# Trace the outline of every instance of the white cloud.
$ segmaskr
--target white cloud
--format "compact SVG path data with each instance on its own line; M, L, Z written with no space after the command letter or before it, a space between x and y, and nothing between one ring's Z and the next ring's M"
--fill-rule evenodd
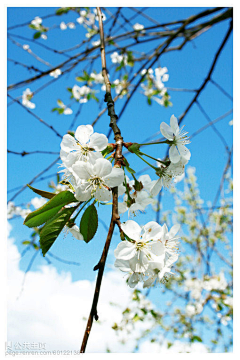
M46 344L45 351L62 350L78 351L86 326L86 322L91 306L95 286L95 282L84 280L73 282L70 272L59 274L52 265L40 267L38 271L29 271L24 285L24 290L21 294L21 287L24 276L24 272L19 269L20 254L11 237L8 241L8 322L7 342L11 342L13 349L16 343L22 344ZM141 332L151 327L151 323L147 321L138 323L137 329L132 330L130 334L124 334L118 335L112 328L112 324L121 322L122 312L128 305L132 290L127 287L121 272L109 271L104 275L99 300L98 308L99 322L94 322L87 346L87 353L105 353L107 348L113 353L132 353L136 344L135 339L140 336ZM160 348L159 344L143 341L139 348L139 353L180 352L206 352L203 344L195 344L191 347L178 341L168 350L166 344ZM121 344L121 339L128 340Z

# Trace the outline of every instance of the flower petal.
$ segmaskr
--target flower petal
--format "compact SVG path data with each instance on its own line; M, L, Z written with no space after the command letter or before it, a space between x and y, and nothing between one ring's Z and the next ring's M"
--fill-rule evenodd
M83 236L80 232L79 227L76 225L74 225L74 226L69 229L69 230L74 237L78 240L84 240Z
M170 119L170 125L175 135L177 135L179 132L178 120L177 119L173 114Z
M102 186L101 185L101 189L99 186L96 190L94 194L95 199L99 201L110 201L112 197L112 192L108 190Z
M185 145L179 144L177 145L179 152L184 159L189 161L191 156L191 154L189 150Z
M171 239L177 234L180 229L180 224L175 224L170 230L168 236L169 234L169 239Z
M171 162L176 163L180 160L180 156L175 145L172 145L170 148L169 153L169 157Z
M93 170L94 174L100 177L103 177L110 174L112 170L112 166L110 162L106 159L102 158L99 159L98 158L93 166Z
M140 240L141 228L136 222L132 220L129 220L124 223L121 224L121 227L124 233L131 239L136 240L134 241L138 241Z
M89 140L89 139L93 132L93 127L90 125L80 125L76 130L75 134L75 138L82 144L86 144Z
M91 168L88 163L81 161L77 161L76 163L72 165L72 168L75 173L76 173L79 178L87 181L90 177L92 175L92 171Z
M154 221L150 221L145 225L143 227L144 232L143 237L143 239L147 241L156 239L160 239L162 235L162 228L158 223Z
M130 272L131 270L129 266L129 262L128 260L116 259L115 263L114 264L115 267L122 271L126 272Z
M136 251L135 244L132 243L128 241L122 241L122 242L118 244L117 248L114 250L114 254L117 259L128 260L132 258L133 258L136 253Z
M93 148L97 151L101 151L105 149L107 147L108 141L107 137L103 134L95 133L90 137L89 147Z
M160 191L162 187L162 179L160 178L157 180L152 182L154 183L151 189L150 188L150 192L151 196L155 197Z
M111 173L105 176L104 175L104 180L107 186L112 187L118 186L122 184L124 180L124 173L123 169L119 168L112 168L112 169Z
M91 197L91 189L90 189L86 191L86 187L88 186L88 183L87 183L79 185L76 189L75 187L75 198L79 201L86 201L90 199Z
M169 140L173 141L174 136L173 132L170 126L164 122L162 122L160 126L160 130L163 136Z
M71 134L66 134L65 136L64 134L61 144L61 149L68 153L74 150L79 150L79 146L77 145L76 141L73 136L69 135Z

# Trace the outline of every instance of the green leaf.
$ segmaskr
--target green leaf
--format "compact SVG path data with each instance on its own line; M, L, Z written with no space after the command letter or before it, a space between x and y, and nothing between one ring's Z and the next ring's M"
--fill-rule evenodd
M147 101L150 106L152 103L151 99L149 98L147 98Z
M28 184L27 185L31 190L45 198L50 199L52 198L57 194L49 192L37 189L33 187Z
M24 245L28 245L31 244L31 241L25 240L27 241L22 241L23 246Z
M39 31L37 32L33 35L34 40L35 39L36 39L40 38L41 34L41 32Z
M45 204L43 206L29 214L26 218L24 222L24 224L28 226L29 227L35 227L41 225L58 213L59 210L64 206L73 202L77 202L77 201L74 196L70 191L64 191L58 194L57 194Z
M77 81L81 81L79 82L85 81L85 78L84 78L80 76L79 76L75 78Z
M191 341L194 342L195 341L202 342L202 339L198 336L196 335L192 337Z
M60 16L61 15L68 13L68 11L71 9L68 7L63 7L56 10L56 15Z
M76 207L71 207L73 208L66 208L64 209L60 212L55 215L51 220L47 221L43 228L40 231L40 248L41 246L43 256L44 256L53 244L61 232L66 223L68 222Z
M83 236L85 242L88 243L94 236L97 230L98 226L98 216L97 211L94 205L95 204L92 204L86 209L81 219L80 224L80 232Z

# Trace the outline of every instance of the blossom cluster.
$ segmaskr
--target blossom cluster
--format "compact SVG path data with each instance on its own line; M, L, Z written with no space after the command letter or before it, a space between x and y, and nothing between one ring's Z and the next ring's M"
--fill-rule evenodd
M101 152L108 146L108 139L104 134L94 133L91 125L82 125L77 128L74 136L68 134L64 135L61 144L60 156L65 170L63 170L65 177L69 182L77 200L80 201L87 201L94 197L98 201L107 201L111 200L111 188L118 186L124 182L124 172L121 168L113 167L110 161L104 158Z
M170 97L168 93L164 83L168 81L169 79L169 74L167 74L168 70L166 67L159 67L154 70L150 68L148 69L144 69L141 71L141 75L144 76L145 82L141 84L142 89L145 90L143 94L147 97L149 102L152 100L156 101L159 105L167 107L172 105L173 104L169 101Z
M162 226L157 223L152 221L141 227L133 220L128 220L120 226L124 234L127 239L118 244L118 245L114 252L116 258L115 267L128 274L127 281L128 285L132 288L136 286L139 282L143 282L143 287L150 287L156 283L165 282L168 274L172 274L171 269L172 265L178 260L178 241L179 237L176 235L180 228L180 226L176 224L168 231L166 224Z

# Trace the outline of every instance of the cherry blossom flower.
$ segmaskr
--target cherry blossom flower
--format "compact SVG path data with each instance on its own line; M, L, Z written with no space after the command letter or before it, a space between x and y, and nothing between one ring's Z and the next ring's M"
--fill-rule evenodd
M101 158L96 160L94 164L89 163L91 162L78 161L74 164L72 166L74 172L81 181L80 185L75 189L75 196L77 200L82 201L90 200L89 199L94 196L96 200L101 201L110 201L112 196L111 192L111 188L119 185L123 182L124 178L124 173L123 169L119 168L113 168L109 160Z
M66 26L65 22L61 22L60 25L60 29L62 30L66 30L67 28L67 24Z
M88 161L94 163L97 158L102 158L102 154L99 152L106 148L108 143L107 137L103 134L93 133L93 127L90 125L80 125L76 130L74 137L69 134L64 135L61 143L61 147L60 156L63 163L67 168L71 168L72 165L77 161Z
M87 86L85 85L81 87L77 86L79 85L74 85L72 89L73 97L81 103L86 103L88 101L87 96L91 91L91 89Z
M37 106L33 103L29 101L32 99L33 95L33 94L29 88L28 88L23 92L22 97L22 104L27 107L31 109L33 109Z
M191 153L190 152L186 147L185 145L190 143L189 138L186 136L187 132L182 131L182 127L180 130L179 128L177 119L173 114L170 119L170 126L168 125L164 122L161 123L160 128L162 135L171 142L171 146L169 152L169 157L171 161L171 162L176 163L180 161L180 157L184 158L186 161L190 160Z
M136 31L140 31L144 29L144 25L142 25L138 23L137 23L133 25L133 29Z
M158 194L163 186L169 188L173 178L184 174L185 166L187 164L187 160L183 159L185 158L180 158L179 162L175 163L170 163L169 167L159 162L157 164L159 168L159 170L155 172L159 177L159 179L154 182L150 190L150 194L154 197Z
M171 271L171 267L173 263L177 261L178 257L179 256L175 254L167 258L161 257L160 262L158 258L159 257L155 257L154 261L150 261L148 266L148 270L146 274L150 277L145 281L144 280L143 288L147 287L151 287L155 282L156 280L156 283L161 283L166 278L167 274L173 274Z
M41 18L37 16L38 17L33 18L35 19L31 21L31 24L35 26L37 30L38 28L39 30L41 23L42 25L42 18Z
M55 69L55 70L49 73L49 75L55 78L56 78L62 74L61 70L59 69Z
M30 49L30 46L28 44L24 44L23 47L24 51L25 49L26 51Z
M178 251L178 243L180 243L176 240L180 239L180 236L176 236L180 229L180 225L178 224L173 225L169 232L166 224L164 224L162 228L163 232L162 238L161 240L165 247L166 251L166 253L170 255L171 256L177 253Z
M63 114L66 115L71 115L73 111L71 110L73 109L68 108L61 100L57 100L57 104L61 107L60 108L64 109Z
M77 225L73 225L70 229L69 227L69 231L74 237L75 238L78 240L84 240L83 236L80 232L79 227Z
M118 205L119 214L121 214L129 210L129 216L132 214L136 215L137 211L143 212L148 205L151 204L153 205L156 201L150 197L149 192L151 188L154 181L151 180L149 175L145 174L147 175L141 175L138 180L142 184L143 188L137 192L134 188L135 181L133 180L129 181L128 177L126 177L126 181L128 185L128 192L129 193L124 196L123 203L120 202ZM122 184L119 190L119 196L123 195L126 191L126 187ZM130 195L131 199L128 199Z
M121 55L116 52L114 52L110 55L112 62L113 63L122 63L120 62L124 61L124 65L128 64L127 63L127 55L125 54Z
M156 256L164 255L165 251L164 246L159 240L162 234L162 228L157 222L151 221L141 228L135 221L129 220L127 222L122 224L121 227L122 231L126 234L131 241L125 240L118 244L118 245L114 252L116 259L125 260L132 260L131 267L134 272L143 272L143 269L147 269L149 261Z

